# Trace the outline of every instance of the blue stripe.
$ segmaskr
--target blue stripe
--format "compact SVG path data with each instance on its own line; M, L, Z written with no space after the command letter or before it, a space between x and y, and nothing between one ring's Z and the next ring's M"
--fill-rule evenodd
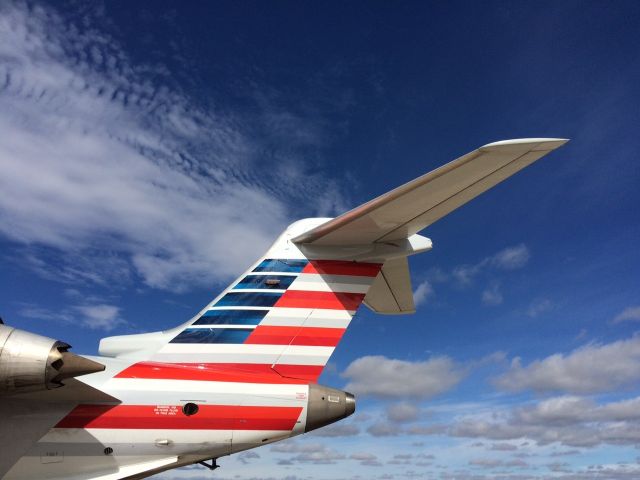
M215 325L226 324L249 325L255 325L259 324L269 310L209 310L193 324L200 325Z
M253 271L258 272L288 272L297 273L301 272L308 263L308 260L279 259L266 259L259 264Z
M216 303L216 306L255 306L270 307L275 304L282 294L274 292L246 292L248 293L240 292L229 292Z
M206 328L204 329L187 329L174 338L170 343L211 343L242 344L254 329L236 329L214 328Z
M287 289L297 277L293 276L275 275L249 275L244 278L236 285L235 284L234 289Z

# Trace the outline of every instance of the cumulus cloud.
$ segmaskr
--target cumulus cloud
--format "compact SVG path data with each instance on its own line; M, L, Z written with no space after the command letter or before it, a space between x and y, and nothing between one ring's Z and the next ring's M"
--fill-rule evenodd
M434 295L433 287L432 287L430 282L425 280L418 285L413 294L414 300L416 307L420 305L425 303L428 299Z
M520 459L508 460L504 460L492 458L476 458L478 459L473 459L468 462L472 466L479 467L487 469L491 469L499 467L512 467L525 468L529 466L527 463Z
M292 454L294 455L285 459L287 462L298 463L327 464L333 464L340 460L346 459L346 455L335 450L329 448L325 445L317 443L309 443L290 441L274 445L271 449L271 452Z
M210 285L216 279L237 274L270 243L288 221L290 200L311 198L330 209L342 199L336 183L306 169L305 163L287 159L294 167L265 169L257 160L263 147L259 139L273 135L287 142L287 132L318 131L303 118L295 118L296 130L282 126L256 134L229 114L205 110L182 93L149 80L148 68L132 64L114 39L94 28L72 24L49 7L4 2L0 8L0 126L0 155L0 236L30 247L28 253L46 264L39 269L45 273L53 253L59 254L58 262L75 265L79 256L83 259L82 268L68 268L62 278L89 282L100 278L100 259L110 255L153 287L176 290L192 284ZM295 144L315 146L322 142L322 134L297 137ZM49 248L45 255L39 255L39 248Z
M608 391L620 387L637 383L640 378L640 336L635 336L629 339L602 345L598 344L589 344L579 348L567 355L558 353L524 366L519 358L515 358L507 372L494 380L499 388L510 391L534 390L540 392L562 391L572 393L591 393Z
M355 360L350 364L342 375L350 380L345 389L354 393L389 398L430 398L449 390L458 384L467 375L467 369L447 356L437 356L424 361L418 361L414 362L388 358L383 356L365 356Z
M333 424L323 428L319 429L313 431L312 436L323 437L346 437L358 435L360 431L359 427L353 424L340 422L340 423Z
M242 452L236 457L239 462L246 465L247 464L251 463L250 460L257 459L261 458L259 454L253 450L249 450L249 451Z
M500 451L514 451L518 449L519 448L515 445L508 443L493 443L489 448L489 450Z
M633 306L626 308L612 319L612 323L615 324L627 321L640 321L640 306Z
M403 429L397 424L385 421L378 421L371 425L367 429L367 433L375 437L383 437L394 436L398 435L403 432Z
M357 452L350 455L349 458L350 459L358 461L360 465L367 466L372 466L379 467L383 464L379 461L377 456L370 453Z
M640 405L640 397L597 405L592 399L574 396L562 396L548 399L535 404L503 411L495 410L490 417L479 415L471 415L458 419L447 431L448 435L493 440L507 440L530 439L541 445L557 443L572 447L593 447L600 444L635 445L640 441L640 415L637 410Z
M401 423L409 422L417 420L419 418L420 408L415 404L407 402L400 402L389 405L386 409L386 415L389 420L394 422Z

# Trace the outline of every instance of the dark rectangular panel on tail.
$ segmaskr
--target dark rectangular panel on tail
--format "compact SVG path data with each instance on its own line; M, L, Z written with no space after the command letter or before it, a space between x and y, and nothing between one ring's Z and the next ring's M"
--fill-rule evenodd
M237 284L232 288L237 289L287 289L297 277L288 275L249 275L245 277Z
M209 310L194 323L194 325L223 325L227 324L242 325L258 325L267 313L269 310Z
M191 328L187 328L171 341L170 343L221 343L242 344L253 330L250 328L199 328L195 329Z
M308 262L307 260L281 259L266 259L259 264L253 271L256 272L274 272L297 273L301 272Z
M229 292L220 299L215 305L220 307L231 306L244 306L267 307L273 306L278 300L282 294L277 292Z

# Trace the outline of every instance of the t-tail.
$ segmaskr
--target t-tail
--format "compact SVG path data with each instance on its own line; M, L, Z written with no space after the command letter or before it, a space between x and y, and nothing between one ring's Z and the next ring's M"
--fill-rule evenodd
M408 267L406 255L431 248L430 240L417 236L403 246L385 246L383 256L375 245L346 249L339 247L318 247L296 244L295 239L331 219L305 219L292 224L259 260L187 324L156 337L157 350L118 375L137 377L161 376L175 379L229 380L233 378L270 377L272 381L316 381L363 301L379 311L394 312L413 311ZM101 354L115 356L140 347L145 336L110 337L101 342Z

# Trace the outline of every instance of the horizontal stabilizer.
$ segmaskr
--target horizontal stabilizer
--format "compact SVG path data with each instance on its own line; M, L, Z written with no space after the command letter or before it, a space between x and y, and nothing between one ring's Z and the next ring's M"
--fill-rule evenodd
M373 311L377 313L386 314L407 314L415 312L415 308L410 277L408 262L407 257L403 257L389 260L384 263L383 267L366 295L363 303Z
M542 157L568 141L564 139L546 139L539 138L500 141L486 145L362 205L294 238L294 243L335 246L360 245L406 239Z

